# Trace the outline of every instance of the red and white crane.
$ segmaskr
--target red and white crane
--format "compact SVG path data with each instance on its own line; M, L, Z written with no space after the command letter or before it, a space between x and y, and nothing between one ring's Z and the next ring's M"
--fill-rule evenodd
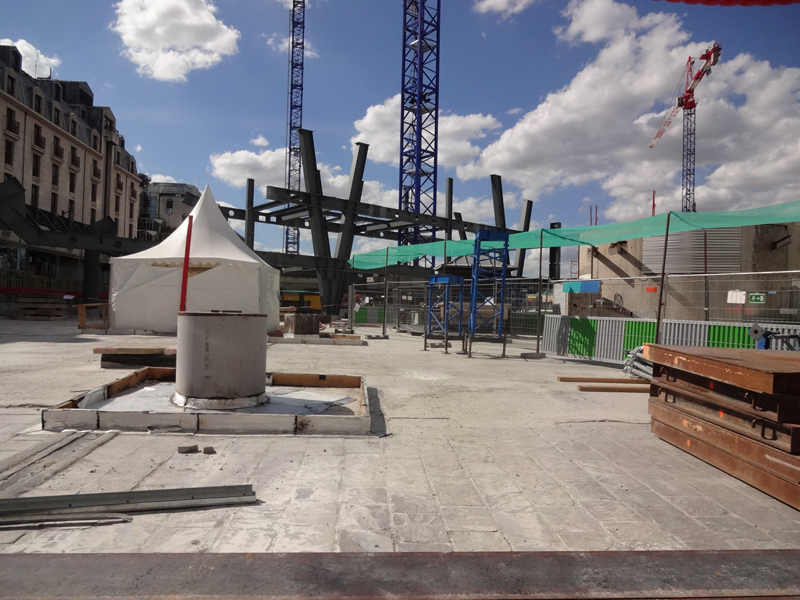
M683 93L677 96L676 104L666 116L650 145L653 148L669 126L681 108L684 112L683 149L682 190L682 212L696 212L696 206L694 194L695 188L695 130L696 116L695 111L697 104L695 100L695 90L702 79L711 73L711 67L718 64L721 48L717 42L713 42L698 59L689 57L683 74L676 90L676 96L680 87L684 87ZM703 61L697 71L693 73L693 68L696 59Z

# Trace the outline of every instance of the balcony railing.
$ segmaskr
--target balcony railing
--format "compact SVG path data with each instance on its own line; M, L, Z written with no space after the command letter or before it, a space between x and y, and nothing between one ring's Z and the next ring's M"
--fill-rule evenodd
M16 136L19 136L20 128L20 123L17 121L7 116L6 123L6 128L7 132L11 133Z
M116 183L116 189L119 191L124 191L124 185L122 181L120 180L119 179Z
M53 155L54 157L60 159L58 160L63 160L64 156L64 151L63 147L59 146L54 146L53 151Z
M101 170L99 167L93 166L92 172L92 176L96 179L100 179L102 174Z
M33 141L34 146L42 150L46 149L46 140L43 136L39 135L34 135L34 143Z
M136 197L135 187L131 187L130 190L130 197L131 199L135 199Z
M77 169L80 169L81 161L79 156L74 154L70 156L70 162L71 166Z

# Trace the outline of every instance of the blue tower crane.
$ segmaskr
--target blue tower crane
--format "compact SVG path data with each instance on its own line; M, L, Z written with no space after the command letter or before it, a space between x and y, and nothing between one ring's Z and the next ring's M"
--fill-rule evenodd
M291 35L289 49L289 84L287 108L287 144L286 167L286 189L300 191L301 173L301 162L299 131L302 127L303 98L304 50L305 15L305 0L292 0L291 19ZM300 236L299 228L286 226L284 250L286 254L299 254Z
M438 147L440 12L441 0L404 0L401 118L399 209L436 216ZM420 226L400 231L399 245L422 243L435 240L436 230L432 227Z

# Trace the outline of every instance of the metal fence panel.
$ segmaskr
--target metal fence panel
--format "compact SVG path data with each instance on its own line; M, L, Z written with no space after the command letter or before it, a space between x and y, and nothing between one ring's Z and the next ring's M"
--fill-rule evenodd
M597 318L598 324L594 358L598 360L609 361L615 362L624 358L623 346L625 335L625 320L617 318Z

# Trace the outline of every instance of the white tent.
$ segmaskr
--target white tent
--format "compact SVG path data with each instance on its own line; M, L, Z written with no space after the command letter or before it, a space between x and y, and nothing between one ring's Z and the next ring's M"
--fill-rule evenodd
M231 228L222 214L210 190L207 186L191 213L193 217L186 307L188 311L238 311L246 313L267 313L269 332L279 330L279 272L258 257ZM168 238L153 248L128 256L111 259L110 319L112 328L176 332L185 250L189 219L186 219Z

